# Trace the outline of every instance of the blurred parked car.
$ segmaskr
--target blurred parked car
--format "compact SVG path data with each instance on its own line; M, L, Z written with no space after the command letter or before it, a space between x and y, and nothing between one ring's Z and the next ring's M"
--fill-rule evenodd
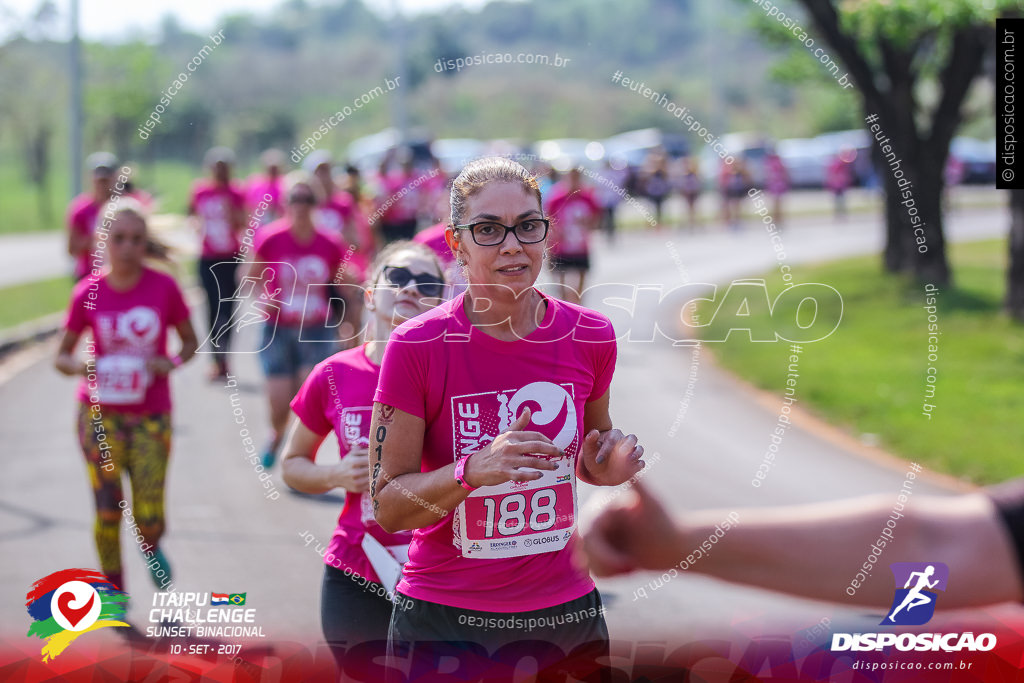
M642 167L652 152L664 153L670 160L687 156L690 152L690 145L683 135L664 132L657 128L647 128L625 132L609 137L601 141L605 157L614 160L622 160L634 171Z
M433 155L440 163L442 171L448 176L453 176L459 173L464 166L470 161L485 155L487 148L487 143L479 140L467 138L449 138L447 139L437 139L432 142L430 148Z
M830 149L825 143L815 138L796 138L777 141L776 150L786 169L789 177L791 187L806 189L819 189L823 187L826 170L830 159Z
M962 183L967 184L994 184L996 180L996 150L995 141L984 141L967 137L955 137L951 142L950 155L960 161L963 166L963 176Z
M864 186L875 173L871 156L873 140L866 129L854 129L842 131L832 132L819 135L815 139L824 145L829 161L842 154L845 161L851 164L854 186Z
M557 172L563 173L576 166L581 165L591 168L596 168L603 155L603 147L595 141L579 138L563 138L537 141L533 144L532 151L538 158L549 165Z

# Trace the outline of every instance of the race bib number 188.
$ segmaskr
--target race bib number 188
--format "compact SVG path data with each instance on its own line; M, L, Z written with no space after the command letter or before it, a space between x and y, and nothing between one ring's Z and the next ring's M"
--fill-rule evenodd
M453 397L453 411L456 457L462 452L473 453L485 446L507 428L520 412L523 404L529 402L532 412L530 430L541 431L566 452L567 456L551 460L558 468L552 471L543 470L539 479L527 482L509 481L499 485L481 487L470 494L457 510L455 525L456 541L464 557L487 559L519 557L562 550L572 535L576 522L576 501L575 455L578 447L576 410L571 396L572 384L558 385L546 382L536 382L517 390Z

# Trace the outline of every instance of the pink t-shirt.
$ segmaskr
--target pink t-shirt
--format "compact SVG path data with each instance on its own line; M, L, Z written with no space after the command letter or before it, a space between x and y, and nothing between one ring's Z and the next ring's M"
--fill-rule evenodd
M461 268L456 263L455 257L445 239L446 223L438 223L419 232L413 237L413 241L423 244L428 247L436 254L444 272L446 281L451 285L466 284Z
M149 414L169 412L171 408L169 381L167 375L152 375L144 366L151 357L166 355L167 330L188 319L189 311L177 283L168 275L145 267L139 281L134 288L125 292L116 291L108 285L106 275L96 279L86 278L77 283L73 290L65 326L67 330L80 334L87 328L91 329L96 348L89 353L95 360L94 371L83 380L78 389L78 399L85 404L94 394L105 410Z
M332 235L315 229L308 242L299 243L292 231L289 219L285 218L274 222L257 232L254 244L255 277L269 269L266 291L280 290L275 299L278 324L290 327L325 325L329 306L329 284L333 283L342 259L342 246Z
M224 186L218 185L208 180L200 180L194 186L188 210L200 219L202 239L201 257L209 259L233 258L239 250L239 238L236 231L232 229L232 213L244 209L245 201L243 192L233 185Z
M398 591L411 597L466 609L503 612L520 612L556 606L583 596L595 588L592 579L572 563L577 515L575 471L586 404L603 396L611 382L616 356L615 336L610 321L599 313L546 296L546 312L539 328L519 341L500 341L470 324L464 309L465 293L401 325L393 334L384 355L381 375L374 399L426 420L421 471L434 471L486 446L529 405L533 413L528 429L542 432L568 454L554 461L559 469L545 472L540 480L524 483L508 482L475 490L462 505L434 525L416 530Z
M549 244L552 254L560 256L577 256L589 254L590 229L586 225L601 212L600 207L589 188L580 188L571 192L567 184L559 183L553 187L547 201L547 213L552 222Z
M359 283L365 278L369 260L366 255L368 246L372 243L372 236L367 238L366 231L358 223L355 204L350 195L344 192L339 192L315 209L313 219L317 228L336 237L343 247L343 263L349 281ZM359 249L346 238L353 237L359 242Z
M264 175L254 175L246 182L245 203L248 221L255 220L260 226L269 224L283 215L284 211L281 199L282 189L282 178L271 179ZM254 213L264 201L263 216L254 216Z
M337 437L342 457L354 446L367 448L372 414L372 399L381 369L367 358L364 345L335 354L315 366L291 402L291 407L305 426L315 433L324 436L333 430ZM408 546L413 532L387 533L375 522L370 496L346 491L344 504L324 562L339 569L349 568L356 575L378 583L379 579L361 546L364 534L369 533L384 546Z
M390 200L391 205L381 213L381 223L399 223L415 219L419 208L420 194L419 186L413 186L417 178L414 174L406 174L402 172L389 173L381 179L382 194L376 200L382 209Z
M362 273L363 277L367 277L369 267L376 253L376 244L374 232L365 213L357 204L353 201L352 217L360 243L359 248L351 257L350 262L355 265L356 269Z
M336 193L314 210L314 222L317 228L331 234L346 243L345 234L352 222L353 202L347 193Z
M92 256L91 249L92 239L103 203L96 201L92 193L83 193L74 198L70 204L67 213L67 222L69 233L89 237L89 247L76 257L73 269L74 278L81 278L89 274L91 268L90 263Z
M438 223L422 230L413 237L413 241L426 245L436 254L443 267L448 268L446 267L455 261L455 257L452 252L445 239L446 223Z
M825 184L828 189L837 192L846 190L852 184L849 165L840 158L836 157L829 164L826 170L826 177Z

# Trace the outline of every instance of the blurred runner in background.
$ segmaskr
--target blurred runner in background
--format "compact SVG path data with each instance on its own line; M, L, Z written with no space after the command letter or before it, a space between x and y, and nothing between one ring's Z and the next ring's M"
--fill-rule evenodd
M90 190L79 195L71 201L67 213L68 242L67 246L68 252L74 259L72 275L76 281L86 276L91 270L93 235L100 216L100 210L110 199L113 193L114 179L118 172L118 160L114 155L107 152L95 152L86 159L86 166L90 169L91 185Z
M361 236L358 229L355 205L351 196L337 187L333 178L333 164L331 154L325 150L317 150L306 159L305 168L311 174L313 182L318 185L319 203L312 216L316 228L334 236L342 244L342 275L338 283L338 298L331 301L337 313L340 307L341 326L339 330L339 339L352 341L344 345L348 348L358 342L363 309L363 295L360 287L365 280L367 263Z
M595 194L602 211L601 220L601 228L605 234L610 244L614 242L617 228L616 215L617 207L621 202L626 191L625 188L628 180L629 172L625 165L618 167L614 166L611 159L606 159L598 172L599 182L595 183Z
M244 277L261 281L267 296L273 297L273 314L263 324L260 358L267 381L271 435L263 454L263 466L269 469L274 464L288 418L290 401L315 365L337 351L338 341L336 328L329 327L329 299L332 286L340 281L344 249L334 235L316 229L312 214L318 201L319 185L303 172L293 172L285 178L286 216L262 229L256 236L252 261L246 264Z
M385 243L400 240L412 239L416 232L420 200L419 188L413 186L418 174L414 173L412 153L407 149L403 148L396 153L398 168L393 170L387 159L382 163L380 176L378 180L380 184L380 192L376 198L376 209L379 213L380 234Z
M640 181L644 195L653 203L655 212L656 229L660 230L663 225L663 204L668 197L671 189L667 164L667 158L664 152L659 150L650 153L645 161L641 174Z
M691 156L678 159L674 167L673 180L673 185L684 200L687 208L687 224L691 231L695 231L698 226L697 202L703 189L703 182L699 173L699 163L697 158Z
M826 169L825 187L833 194L834 202L834 215L837 220L845 219L847 213L846 200L846 191L853 185L852 170L848 158L852 150L844 149L830 161Z
M217 382L226 379L228 372L227 355L230 351L231 329L222 329L233 317L236 303L230 298L236 287L236 274L239 263L236 259L240 246L239 235L246 222L244 210L245 204L244 194L231 180L234 155L230 148L216 147L208 151L204 159L204 166L210 171L210 177L196 182L193 187L188 212L201 239L200 257L198 263L200 282L206 295L210 339L219 341L208 350L214 363L210 371L210 379Z
M572 167L565 178L553 187L546 202L547 214L552 223L550 236L551 268L561 288L561 298L571 303L578 303L584 290L586 275L590 267L590 235L598 226L601 214L601 209L590 188L582 184L581 173L578 167Z
M245 200L246 212L250 220L261 204L266 203L261 216L256 217L260 226L266 225L281 217L284 212L281 195L283 174L287 164L286 154L277 149L268 149L261 154L260 161L263 170L263 174L255 174L246 181Z
M723 205L723 220L728 228L734 230L739 230L742 214L741 203L751 185L751 181L744 160L738 156L731 163L723 160L719 178L719 187L722 197Z
M783 207L783 200L785 195L789 190L789 174L781 158L774 149L770 149L764 160L765 180L765 191L773 197L772 217L776 226L781 226L784 220Z
M123 199L110 207L107 267L101 276L84 278L74 288L55 365L64 375L84 377L78 387L78 435L89 473L96 510L94 534L102 571L120 590L125 588L119 541L123 515L130 530L136 525L142 542L132 539L144 556L155 585L163 590L171 582L171 569L159 543L164 530L164 495L166 474L171 445L171 400L168 374L192 357L198 345L182 292L172 277L146 267L147 229L143 207L131 199ZM174 329L181 340L180 352L172 358L167 355L168 329ZM84 362L75 357L75 347L86 328L91 331ZM133 492L129 500L123 492L123 475L128 478Z

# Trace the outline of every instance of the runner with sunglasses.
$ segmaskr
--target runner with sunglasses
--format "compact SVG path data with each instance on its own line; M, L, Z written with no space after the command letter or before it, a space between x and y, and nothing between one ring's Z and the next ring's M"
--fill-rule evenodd
M264 303L271 313L264 323L260 351L261 362L266 376L272 434L261 459L265 468L272 467L288 420L289 402L313 367L338 349L337 336L333 328L327 326L331 285L339 281L343 250L337 238L315 228L312 218L317 201L316 185L303 172L293 172L285 178L287 205L286 217L263 228L256 235L252 261L247 266L244 279L257 281L274 299Z
M616 359L615 335L607 317L544 295L533 286L542 270L548 228L536 180L519 164L505 158L486 158L467 165L453 183L448 243L465 267L469 285L462 294L396 329L386 350L374 403L369 445L372 499L377 522L388 531L416 529L396 600L389 636L397 658L407 655L410 641L418 641L416 652L432 646L457 648L463 675L475 676L474 659L483 645L490 653L520 640L545 641L550 647L528 646L544 668L573 652L583 667L597 668L592 659L608 652L608 637L600 597L591 578L571 561L577 538L577 479L596 485L620 485L644 467L636 437L613 428L609 412L609 390ZM517 660L516 647L501 650Z
M362 641L386 641L392 606L387 594L393 591L395 573L405 558L412 533L388 534L374 520L368 489L368 467L367 454L373 395L378 381L381 359L393 329L404 321L426 311L441 302L444 286L439 263L427 247L401 240L386 247L372 265L366 291L366 307L375 319L376 337L361 346L335 354L314 368L291 403L295 417L283 450L282 472L285 483L302 493L319 494L340 486L346 490L345 503L326 553L321 598L321 621L324 635L341 668L346 648ZM315 464L315 458L320 445L333 429L343 457L338 464ZM363 547L370 543L372 558Z

